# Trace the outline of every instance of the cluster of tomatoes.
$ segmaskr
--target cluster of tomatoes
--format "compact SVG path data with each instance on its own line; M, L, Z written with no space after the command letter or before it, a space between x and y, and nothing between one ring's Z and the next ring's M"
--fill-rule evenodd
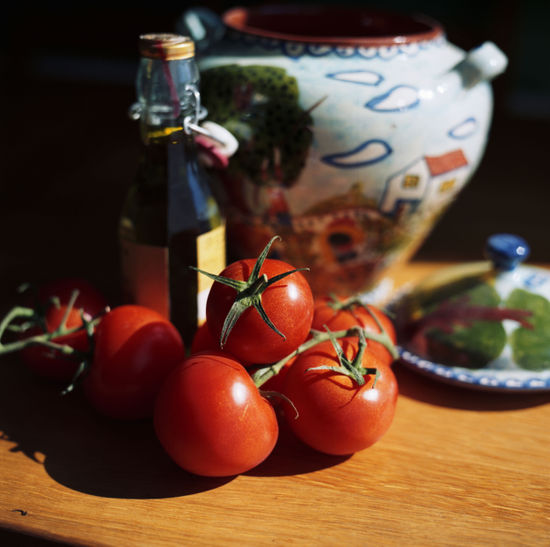
M203 476L232 476L252 469L268 457L278 440L279 420L283 419L303 442L326 454L348 455L376 443L392 424L398 391L391 365L395 356L395 332L391 321L382 311L354 300L327 298L315 299L304 275L283 261L266 258L269 245L260 259L235 261L216 277L207 302L207 321L197 332L191 348L186 352L180 334L168 320L148 308L127 304L109 310L102 295L85 281L65 280L42 287L38 300L44 304L40 326L26 307L14 313L12 325L21 331L11 348L19 348L24 361L39 374L67 382L80 375L85 395L93 407L103 414L118 419L152 418L158 439L170 457L185 470ZM0 351L10 347L0 342Z

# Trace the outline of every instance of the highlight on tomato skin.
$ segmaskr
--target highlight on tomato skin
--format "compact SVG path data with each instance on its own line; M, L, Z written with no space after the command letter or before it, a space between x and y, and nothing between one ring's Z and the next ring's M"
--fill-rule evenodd
M121 420L152 419L158 440L170 458L185 471L201 476L226 477L241 474L257 466L270 456L278 440L280 419L285 419L298 438L318 451L335 455L348 455L373 445L387 432L393 420L398 392L397 382L389 364L391 355L383 344L371 339L367 341L360 327L378 333L381 327L395 343L395 330L391 321L379 308L361 306L335 309L326 298L315 300L305 276L289 264L265 256L259 265L255 259L237 260L219 274L235 281L233 285L214 281L207 303L207 321L196 331L188 358L182 338L173 324L154 310L136 305L123 305L109 310L103 296L84 280L62 280L42 289L41 298L57 295L61 306L48 306L44 323L51 332L66 318L68 327L82 326L81 309L88 316L101 316L94 324L93 340L84 330L55 339L89 355L90 362L83 379L84 394L93 408L104 416ZM255 276L258 300L240 313L220 350L225 318L235 302L235 290ZM44 360L45 372L65 381L72 379L78 363L70 362L70 368L51 366L60 355L44 354L45 349L28 346L21 354ZM359 332L339 340L343 355L359 364L365 378L349 377L332 369L342 365L342 356L335 346L333 331ZM317 343L319 334L310 329L322 331L331 340L311 347L310 341ZM80 291L72 309L66 313L74 288ZM260 368L268 371L252 377ZM271 399L274 392L281 396Z
M136 305L124 305L113 309L103 317L96 330L93 360L84 378L83 384L85 395L96 411L108 417L124 420L133 420L152 417L155 399L165 378L177 365L185 359L185 348L180 334L172 323L154 310Z
M278 424L274 409L255 386L246 369L235 359L222 352L213 352L193 355L176 367L165 381L158 395L154 415L154 426L158 439L166 452L176 464L186 471L200 476L225 477L241 474L257 466L270 455L278 439Z
M286 398L292 402L293 406L283 401L284 415L293 433L306 444L321 452L332 455L348 455L365 449L377 442L386 434L393 421L398 395L398 384L392 369L382 362L374 355L366 351L363 357L363 368L376 368L377 373L365 375L365 383L361 386L357 385L352 378L337 372L320 368L339 366L338 357L331 342L324 342L300 355L289 370L284 381L283 392ZM350 358L356 354L358 345L353 337L339 340L345 356Z
M313 313L314 300L310 287L306 279L300 271L295 271L286 277L267 287L261 297L261 303L267 315L284 337L273 330L265 322L257 310L252 307L245 310L234 325L223 348L244 362L260 364L272 363L288 355L300 345L309 335ZM219 282L214 282L207 301L207 323L215 339L220 339L225 319L235 301L236 290ZM253 270L256 260L252 259L242 259L231 264L219 275L238 281L246 281ZM265 275L269 279L295 270L290 264L274 259L265 259L260 270L260 276Z

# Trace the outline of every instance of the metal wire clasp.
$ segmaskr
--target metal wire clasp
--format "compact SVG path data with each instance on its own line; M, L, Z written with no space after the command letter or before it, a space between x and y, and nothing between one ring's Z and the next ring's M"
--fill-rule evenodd
M199 122L207 117L208 113L206 108L201 103L201 97L200 92L196 86L192 84L186 85L184 93L190 97L191 105L194 111L189 115L185 116L183 120L183 127L185 132L189 135L195 133L204 134L204 130L200 127Z
M193 133L199 135L197 141L201 146L203 150L208 150L211 155L216 156L217 160L226 165L227 158L233 155L238 148L238 141L229 131L214 122L206 121L202 125L198 123L207 117L208 113L207 109L201 104L201 96L199 91L196 86L192 84L188 84L185 89L185 94L190 95L191 105L193 108L193 113L184 117L183 122L184 131L189 135Z
M183 117L183 128L187 134L195 133L204 134L204 130L199 126L199 122L207 117L208 111L201 103L201 99L200 92L196 86L192 84L187 84L184 91L185 97L179 101L180 111L183 113L189 111L190 107L192 108L192 113ZM134 102L128 110L128 114L131 119L136 121L140 119L143 113L143 105L139 102Z
M131 120L136 121L140 119L142 114L142 110L143 110L142 106L139 102L135 102L129 107L128 111L128 115Z
M234 136L227 130L215 123L208 121L201 125L200 122L204 120L208 114L207 109L202 105L200 91L194 84L187 84L184 90L184 95L180 103L180 109L182 120L182 126L185 133L189 135L194 134L202 136L216 143L217 150L223 150L222 154L228 157L234 154L238 147L238 142ZM128 111L129 117L133 120L138 120L142 117L144 108L140 102L135 102L130 107ZM186 116L186 112L192 112Z

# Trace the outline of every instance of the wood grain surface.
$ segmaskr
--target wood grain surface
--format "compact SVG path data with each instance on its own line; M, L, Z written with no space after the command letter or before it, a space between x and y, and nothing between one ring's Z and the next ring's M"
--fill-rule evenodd
M149 423L119 424L95 416L79 393L62 398L57 387L36 379L12 357L0 359L0 546L49 546L54 543L118 546L193 545L273 545L550 546L550 395L489 394L442 384L395 364L401 394L393 427L378 444L347 459L325 457L303 446L284 430L275 453L260 467L242 476L225 480L201 479L182 472L162 453ZM186 6L167 3L129 10L96 5L83 18L78 4L50 10L13 3L5 15L3 66L6 84L0 87L3 109L3 166L0 191L0 314L10 308L16 284L64 276L84 276L102 289L114 305L117 297L118 249L116 239L118 216L137 163L138 129L126 112L135 99L136 39L141 32L171 29ZM437 17L440 12L451 42L467 51L487 40L495 41L510 58L509 70L493 82L495 109L487 150L476 174L419 250L417 260L478 260L487 236L499 231L518 233L530 241L532 261L550 263L547 147L550 124L546 105L524 94L529 111L513 108L532 83L540 91L548 80L541 37L546 36L545 2L513 2L508 10L498 3L476 4L475 16L458 3L415 2L415 10ZM441 264L413 262L398 273L400 283L413 282ZM200 4L221 9L225 2L206 2Z
M96 416L79 393L60 398L58 388L35 378L13 357L2 359L0 369L0 542L6 545L48 545L56 542L80 545L328 545L480 545L517 546L550 544L550 394L523 395L479 392L440 383L395 364L400 393L395 420L388 434L373 447L349 457L330 457L314 452L297 441L283 426L278 446L266 462L244 475L227 479L210 479L193 476L177 468L161 450L149 422L119 423ZM412 263L399 272L398 283L413 282L442 264Z

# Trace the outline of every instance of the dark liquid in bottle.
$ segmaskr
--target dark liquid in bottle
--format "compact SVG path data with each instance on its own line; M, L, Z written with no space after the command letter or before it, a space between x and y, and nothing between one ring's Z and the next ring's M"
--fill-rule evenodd
M199 275L190 266L205 268L199 262L199 257L208 257L209 264L221 270L225 264L224 225L217 205L204 174L197 163L193 140L180 128L153 129L148 135L139 166L136 182L130 190L121 221L121 238L140 244L167 249L164 280L168 287L169 301L169 317L180 331L186 343L190 343L197 326L199 285L205 282L197 280Z

